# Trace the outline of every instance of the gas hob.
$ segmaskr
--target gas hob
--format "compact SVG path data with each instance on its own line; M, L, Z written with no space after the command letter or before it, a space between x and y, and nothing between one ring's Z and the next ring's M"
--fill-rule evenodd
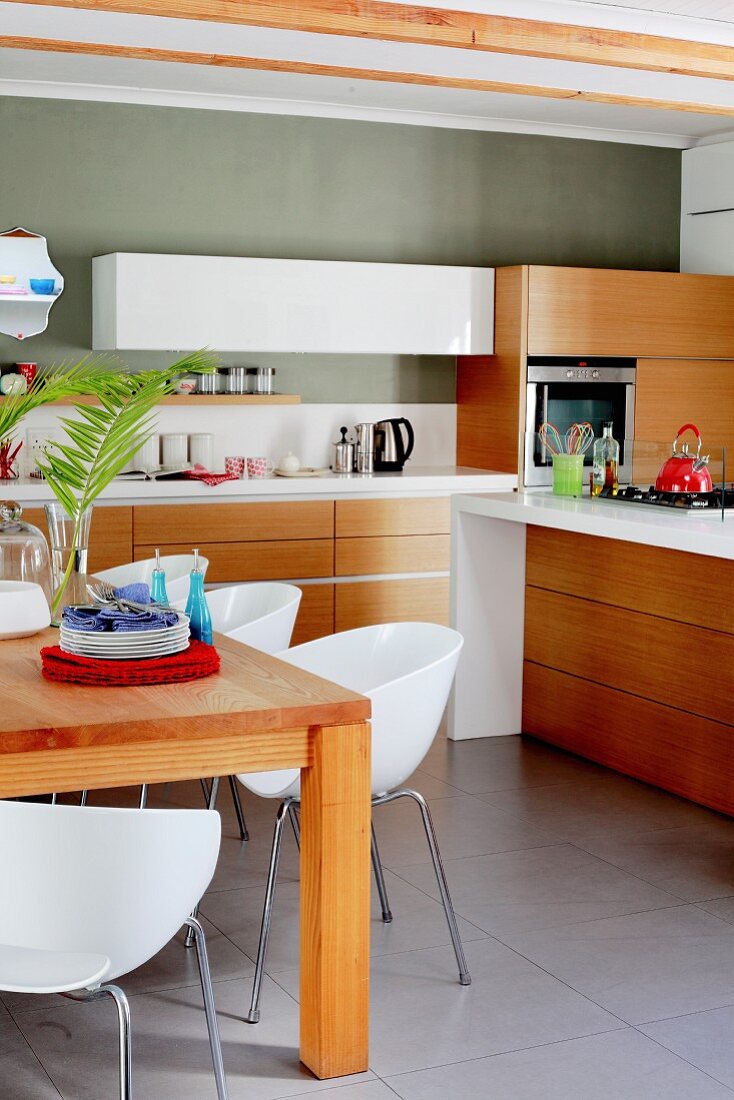
M610 490L604 489L596 499L605 499L616 502L624 502L676 509L691 512L734 510L734 484L718 485L711 492L670 492L657 490L652 484L647 489L630 485L619 489L616 495Z

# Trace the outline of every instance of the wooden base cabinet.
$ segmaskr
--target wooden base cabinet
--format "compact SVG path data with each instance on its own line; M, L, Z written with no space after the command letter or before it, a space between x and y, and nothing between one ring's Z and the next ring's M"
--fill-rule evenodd
M293 637L294 646L331 633L384 622L416 620L447 623L450 513L449 497L203 504L195 508L176 505L149 505L130 508L129 537L135 547L108 564L151 558L157 546L163 554L187 553L196 545L209 561L207 581L216 585L251 581L282 580L298 584L303 594ZM185 531L187 543L179 541Z
M734 590L734 562L536 527L527 528L523 705L523 732L720 811L734 815L734 611L731 600L721 596Z

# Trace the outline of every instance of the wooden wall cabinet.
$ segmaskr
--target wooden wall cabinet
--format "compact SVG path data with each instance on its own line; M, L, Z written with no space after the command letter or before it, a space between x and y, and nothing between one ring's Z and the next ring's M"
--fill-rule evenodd
M531 265L496 270L495 351L491 356L459 356L457 378L457 451L459 464L519 473L522 483L523 467L522 435L525 425L526 355L628 356L638 359L635 438L669 443L679 425L694 419L712 445L731 444L734 416L734 277L689 274L553 267Z

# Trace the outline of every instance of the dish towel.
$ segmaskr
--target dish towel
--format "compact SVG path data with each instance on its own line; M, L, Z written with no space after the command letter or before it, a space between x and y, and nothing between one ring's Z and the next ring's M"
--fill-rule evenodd
M65 627L76 632L91 633L157 630L178 625L179 619L177 612L151 603L149 585L142 583L137 583L114 589L115 596L143 604L150 604L150 611L124 610L117 607L100 607L92 605L80 605L65 607L62 612L62 622Z
M223 482L231 480L239 480L237 475L226 473L211 473L204 467L197 464L194 468L184 472L185 477L191 479L198 480L209 486L216 486Z
M40 650L43 677L51 681L77 683L98 686L125 686L158 684L188 681L206 677L219 671L220 663L219 653L213 646L193 640L186 651L160 658L149 658L137 660L113 661L80 656L62 651L59 646L44 647Z

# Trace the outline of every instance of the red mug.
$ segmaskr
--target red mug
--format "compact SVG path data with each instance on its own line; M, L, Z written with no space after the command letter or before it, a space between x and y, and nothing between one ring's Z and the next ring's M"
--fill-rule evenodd
M37 373L37 364L34 362L15 363L16 372L24 377L25 377L29 390L32 385Z

